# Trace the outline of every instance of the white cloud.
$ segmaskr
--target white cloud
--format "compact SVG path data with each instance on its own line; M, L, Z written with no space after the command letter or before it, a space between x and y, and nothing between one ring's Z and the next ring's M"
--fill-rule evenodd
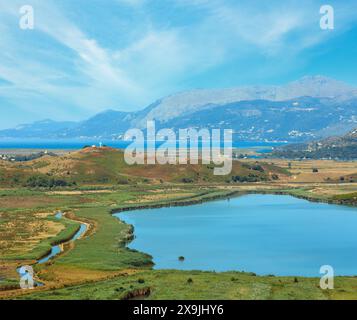
M282 60L281 67L286 68L296 55L347 29L357 19L351 13L357 7L351 2L348 6L338 7L336 23L338 27L335 33L325 33L318 29L319 15L317 2L305 1L273 1L173 0L162 5L170 7L170 12L163 11L156 14L150 11L154 3L143 0L114 0L116 4L129 6L133 12L140 11L144 18L138 27L139 32L132 32L135 36L120 47L105 47L99 34L89 33L93 26L85 28L53 0L27 0L35 9L35 31L25 34L17 29L18 8L23 4L22 0L0 0L0 76L14 85L0 86L0 96L24 108L34 108L38 114L53 112L57 115L92 114L105 108L140 109L154 100L179 89L182 83L197 75L232 61L243 64L252 53ZM171 13L179 22L165 21L166 15ZM93 16L88 23L107 23ZM124 26L135 29L137 21L131 25ZM42 42L48 43L48 49ZM41 41L39 46L35 41Z
M15 84L14 89L2 93L9 97L17 91L17 95L26 95L28 91L34 92L47 98L51 97L54 101L60 101L65 105L76 105L80 108L86 109L93 113L102 108L112 107L118 100L118 96L122 96L124 101L129 101L130 96L136 96L142 93L140 87L122 70L113 64L113 57L110 51L99 46L96 40L89 38L56 7L53 2L31 1L35 9L35 32L43 33L55 40L63 46L73 51L77 56L74 61L78 82L82 84L77 86L56 85L53 80L70 78L73 74L68 74L68 68L58 69L56 65L49 65L36 59L36 48L23 48L20 42L15 39L16 33L7 32L7 37L0 42L2 51L1 56L9 55L9 59L0 59L0 76ZM18 18L18 9L21 5L21 1L15 1L11 3L7 2L2 8L4 12L13 16L14 20ZM26 49L34 50L34 52L25 52Z

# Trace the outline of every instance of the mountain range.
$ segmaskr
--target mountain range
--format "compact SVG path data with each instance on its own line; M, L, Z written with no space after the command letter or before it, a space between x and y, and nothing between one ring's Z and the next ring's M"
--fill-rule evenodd
M282 86L249 86L227 89L198 89L179 93L160 99L141 111L133 112L128 112L109 110L96 115L87 120L79 122L58 122L50 120L44 120L28 124L21 125L15 128L0 131L0 138L46 138L51 139L68 138L72 139L79 138L120 139L128 128L136 128L145 129L147 120L155 120L157 128L171 128L177 130L181 128L210 128L233 129L236 140L253 141L276 141L299 142L318 139L334 135L344 134L357 126L357 89L342 82L322 76L309 76Z

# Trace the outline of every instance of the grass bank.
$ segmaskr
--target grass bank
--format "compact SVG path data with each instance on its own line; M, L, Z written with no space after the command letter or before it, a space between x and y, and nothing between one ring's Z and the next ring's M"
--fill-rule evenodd
M137 294L142 298L154 300L201 299L207 300L220 299L268 300L275 299L323 300L332 299L357 299L357 278L349 277L336 277L334 290L322 290L319 286L320 279L316 278L257 276L251 273L231 272L220 273L195 271L162 270L164 271L144 271L131 275L118 277L103 281L43 292L39 292L18 298L25 299L85 300L89 299L118 300L133 297ZM144 293L151 293L146 297L140 295Z

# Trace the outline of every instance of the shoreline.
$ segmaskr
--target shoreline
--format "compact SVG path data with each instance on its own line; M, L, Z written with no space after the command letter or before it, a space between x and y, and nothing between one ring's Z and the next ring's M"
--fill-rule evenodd
M170 203L154 204L140 205L120 208L120 210L114 209L110 210L110 215L119 214L125 212L140 210L145 210L165 208L176 207L182 207L202 204L207 202L228 199L231 197L235 197L253 194L269 195L281 195L294 197L298 199L306 200L310 202L352 207L357 207L357 205L353 203L348 205L342 202L326 199L320 199L301 195L297 195L287 191L277 191L272 190L268 191L263 190L257 191L252 191L248 190L244 191L240 191L236 190L229 193L201 199L185 201L183 198L182 202L176 201ZM135 236L134 233L136 228L132 225L127 223L118 217L116 217L120 222L125 224L130 227L127 237L124 241L126 248L130 250L127 245L134 240ZM295 275L285 276L266 274L268 275L255 275L258 277L264 277L268 276L279 277L296 277L312 279L318 277L300 276ZM341 277L349 277L353 278L357 276L357 274L348 276L342 275L336 276L336 278ZM230 270L233 272L244 272L239 270ZM173 269L176 271L186 271L188 270ZM196 270L194 271L206 272L210 272L203 270ZM215 273L224 273L229 271L218 272L212 271ZM151 255L142 251L143 254ZM156 271L152 267L151 271ZM169 269L159 269L164 271ZM250 273L249 271L243 271ZM152 262L154 267L154 262Z
M326 201L329 199L319 199L302 195L298 195L293 193L295 189L287 190L282 188L270 190L265 190L261 189L257 186L257 190L248 190L216 189L208 191L192 196L185 198L165 201L160 203L154 203L131 205L125 205L118 208L107 208L106 212L112 215L117 213L145 209L153 209L167 207L172 207L196 205L212 201L227 199L231 197L236 197L251 194L266 194L287 195L303 199L314 202L320 202L341 205L345 205L344 203L332 201ZM318 277L294 276L257 275L255 277L263 279L271 277L286 279L284 278L294 279L294 277L307 280L316 278ZM125 238L125 234L121 240L121 241L128 250L127 245L132 239L134 235L134 230L132 226L128 230ZM87 230L83 236L92 234L94 226L95 229L95 222L92 221L88 224L92 227ZM149 269L144 269L140 267L137 271L141 270L144 272L146 270L150 272L165 272L165 270L156 270L151 267ZM45 282L45 286L37 288L36 292L49 290L49 288ZM336 276L336 279L341 278L349 279L355 278L355 276ZM82 221L77 217L67 217L71 220L82 223ZM249 270L242 273L242 271L230 271L239 274L249 274ZM15 296L22 296L22 293L15 289ZM226 274L230 272L214 272L211 274ZM130 227L130 225L118 218L118 221ZM188 272L178 269L174 269L175 272ZM91 284L93 281L84 281L83 284ZM197 270L198 272L207 273L206 271ZM98 282L103 281L100 278ZM63 288L60 285L58 289ZM89 222L86 218L85 222ZM352 204L355 208L357 206ZM2 293L6 296L5 292ZM74 282L73 285L77 285Z
M351 207L357 207L357 203L351 202L351 203L340 200L336 200L327 198L325 199L296 194L287 190L265 190L261 189L256 191L252 190L237 190L231 191L225 194L212 196L210 197L190 200L185 199L165 202L161 203L152 203L136 205L134 203L133 205L110 209L110 214L116 214L122 212L132 211L137 210L154 209L185 206L189 206L217 200L222 199L227 199L231 196L234 197L242 195L251 194L260 194L283 195L287 195L292 196L296 198L303 199L312 202L318 203L322 203L346 206ZM194 196L191 198L195 198L198 196ZM294 188L291 189L293 192Z

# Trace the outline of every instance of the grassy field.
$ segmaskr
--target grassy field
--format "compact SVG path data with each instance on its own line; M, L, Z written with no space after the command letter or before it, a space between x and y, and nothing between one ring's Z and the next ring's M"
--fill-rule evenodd
M246 299L250 300L281 299L319 300L334 299L357 299L357 278L339 277L335 279L335 290L321 290L319 284L320 279L314 278L259 276L247 273L232 272L220 273L193 271L164 270L166 271L143 271L130 275L123 275L107 280L89 284L84 284L71 287L43 292L38 292L18 298L23 299L66 299L73 300L78 299L82 300L93 299L127 299L137 296L144 299L158 300L163 299L203 299L207 300L222 299Z
M271 177L272 171L280 178L267 181L263 179L255 183L234 183L223 181L209 181L204 170L193 171L196 175L196 183L178 183L187 173L170 173L164 169L159 173L164 175L153 177L148 172L145 178L139 177L142 171L127 173L116 153L113 160L96 153L87 152L63 157L63 162L50 163L31 170L46 170L58 175L68 170L76 170L78 185L64 188L9 188L0 190L0 298L49 299L122 299L149 294L148 299L333 299L357 299L357 278L340 277L336 279L335 290L323 291L319 288L319 279L287 277L262 277L247 273L232 272L222 273L191 271L184 272L175 270L155 271L151 269L153 259L147 254L127 249L126 244L134 237L132 228L111 215L114 211L138 208L187 205L251 192L266 193L284 193L312 200L352 205L356 205L357 183L328 183L324 181L325 171L332 166L331 162L306 163L298 162L291 164L280 162L281 170L274 164L264 162L259 168L255 166L261 162L250 164L244 162L236 167L241 175L263 170L261 177ZM17 267L26 263L32 263L47 253L52 244L66 240L77 230L80 222L88 224L89 229L84 238L65 245L64 252L47 263L35 266L35 275L46 285L29 293L18 289ZM338 166L336 175L351 174L355 165L343 163ZM110 178L100 184L89 185L92 173L95 177L100 174ZM58 220L53 216L57 210L65 212L67 218ZM310 170L316 165L319 169L315 183L309 180L316 174ZM109 167L114 164L122 169L120 173ZM303 176L307 177L308 182L298 181Z

